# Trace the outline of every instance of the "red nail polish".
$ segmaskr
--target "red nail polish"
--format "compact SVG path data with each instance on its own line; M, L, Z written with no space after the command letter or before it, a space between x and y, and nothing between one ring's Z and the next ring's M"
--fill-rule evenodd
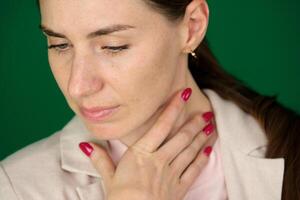
M204 152L208 157L210 155L212 151L212 147L211 146L207 146L204 150Z
M203 119L207 122L211 120L214 116L214 113L212 112L207 112L202 115Z
M89 143L85 142L81 142L79 145L80 148L89 158L94 149L93 148Z
M214 124L213 126L212 122L211 122L203 128L202 130L208 137L214 130Z
M192 89L191 88L187 88L182 92L181 97L185 102L190 98L192 91Z

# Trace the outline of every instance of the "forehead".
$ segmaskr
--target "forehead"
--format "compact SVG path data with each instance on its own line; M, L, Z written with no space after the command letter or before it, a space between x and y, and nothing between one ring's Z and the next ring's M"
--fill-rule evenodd
M48 27L55 30L70 30L73 28L80 27L80 29L86 29L88 30L93 29L97 26L107 26L111 24L124 23L143 26L147 24L149 25L152 20L159 21L163 20L163 17L145 4L143 0L40 0L42 23Z

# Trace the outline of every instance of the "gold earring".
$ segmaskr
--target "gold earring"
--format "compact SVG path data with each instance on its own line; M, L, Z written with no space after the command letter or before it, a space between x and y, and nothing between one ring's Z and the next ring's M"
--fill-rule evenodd
M190 53L196 60L197 58L197 56L195 52L191 50Z

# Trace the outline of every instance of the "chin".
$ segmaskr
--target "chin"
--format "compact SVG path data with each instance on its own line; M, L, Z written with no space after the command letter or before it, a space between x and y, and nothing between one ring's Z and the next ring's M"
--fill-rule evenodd
M86 128L88 129L91 134L92 137L101 140L108 140L121 138L124 133L120 132L120 130L124 130L124 128L122 129L114 123L96 124L85 123Z

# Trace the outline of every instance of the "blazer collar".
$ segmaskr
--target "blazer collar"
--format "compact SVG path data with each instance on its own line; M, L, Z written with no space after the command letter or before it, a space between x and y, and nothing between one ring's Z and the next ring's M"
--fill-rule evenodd
M258 122L250 115L246 113L234 103L230 101L223 99L214 91L209 89L204 89L203 91L207 96L211 102L215 117L216 124L219 135L219 137L223 144L226 143L227 147L229 145L232 149L248 154L256 149L267 145L267 139L265 134L262 128L260 127Z
M87 141L87 142L91 141L96 143L100 145L105 148L108 148L108 144L107 141L102 141L96 140L92 138L90 133L85 126L78 116L74 116L66 126L62 129L60 137L60 143L61 163L61 167L66 170L71 172L80 173L100 178L101 176L96 170L93 166L89 158L82 153L78 146L80 142Z
M281 195L284 170L284 159L282 158L271 159L265 158L265 154L267 142L266 134L252 115L246 113L231 101L226 100L221 98L217 93L212 90L205 89L204 92L209 98L211 102L215 116L216 126L218 134L220 140L221 154L226 185L229 199L233 200L248 199L259 199L270 200L281 199Z

